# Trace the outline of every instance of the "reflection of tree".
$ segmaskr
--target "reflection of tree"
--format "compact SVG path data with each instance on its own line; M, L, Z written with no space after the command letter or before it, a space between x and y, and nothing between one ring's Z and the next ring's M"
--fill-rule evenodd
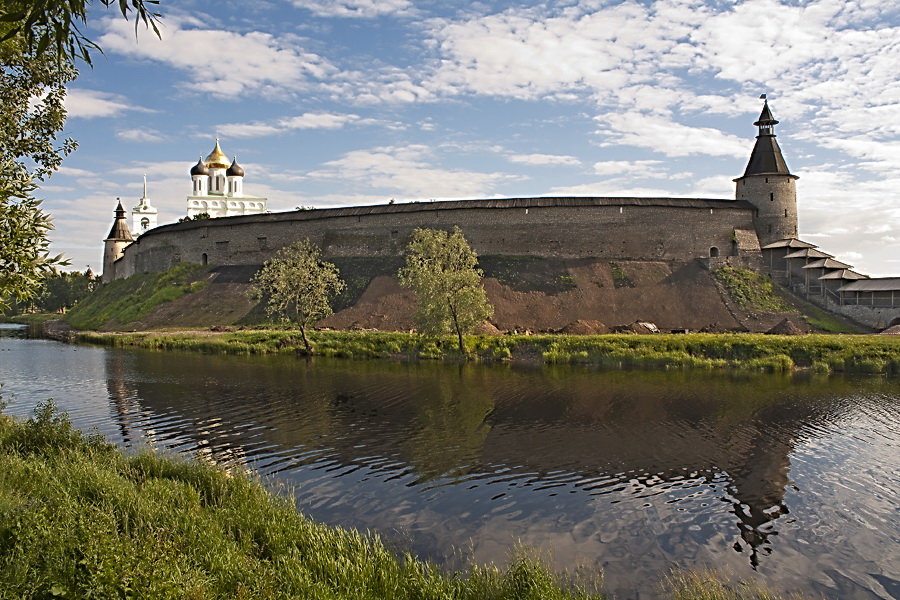
M461 367L457 369L449 368L431 383L416 403L415 430L408 443L410 458L420 475L419 482L451 475L463 475L475 468L481 449L490 429L485 420L493 409L493 398L480 391L475 371Z
M183 354L133 353L134 388L109 396L136 398L148 421L178 421L179 434L223 460L236 461L245 453L266 473L305 464L330 465L344 472L363 466L388 478L408 470L415 473L415 484L441 479L492 477L501 470L512 482L517 476L549 480L564 475L585 493L609 493L590 484L599 479L631 478L661 492L687 477L703 477L712 482L727 478L722 493L737 519L738 548L747 548L754 567L770 545L776 519L787 511L784 500L793 446L804 428L836 419L842 408L830 398L859 391L841 380L802 380L774 377L736 377L697 373L595 373L578 369L516 370L511 368L323 360L300 361L290 357L222 357Z

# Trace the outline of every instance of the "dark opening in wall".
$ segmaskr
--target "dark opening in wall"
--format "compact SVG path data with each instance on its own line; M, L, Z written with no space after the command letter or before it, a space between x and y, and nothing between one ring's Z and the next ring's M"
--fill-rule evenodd
M770 193L770 201L774 201L774 193Z
M268 248L267 241L267 237L258 237L257 240L259 249L261 250L265 250Z
M710 258L714 258L719 256L719 249L716 247L710 247L709 254Z
M208 263L208 255L205 253L204 252L201 256L201 265L207 265Z

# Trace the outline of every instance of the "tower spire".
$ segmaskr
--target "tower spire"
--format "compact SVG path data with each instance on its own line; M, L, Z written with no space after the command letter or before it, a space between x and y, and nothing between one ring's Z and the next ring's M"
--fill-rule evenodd
M774 118L768 104L765 93L760 98L764 100L764 104L759 119L753 124L759 128L756 141L745 171L744 176L763 174L778 174L791 175L776 139L773 127L780 122Z

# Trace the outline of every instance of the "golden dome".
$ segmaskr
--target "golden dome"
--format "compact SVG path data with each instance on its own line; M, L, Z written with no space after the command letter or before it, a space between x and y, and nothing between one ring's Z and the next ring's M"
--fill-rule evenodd
M216 139L216 143L212 152L206 157L205 161L207 168L217 168L228 169L231 163L220 147L218 138Z

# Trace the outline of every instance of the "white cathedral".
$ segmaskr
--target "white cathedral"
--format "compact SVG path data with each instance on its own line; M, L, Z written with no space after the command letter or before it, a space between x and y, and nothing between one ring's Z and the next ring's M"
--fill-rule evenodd
M206 213L212 218L263 213L266 209L267 198L247 196L243 192L243 180L245 173L243 169L237 162L236 157L230 162L220 147L218 138L215 147L205 160L202 157L190 171L193 183L192 194L187 197L187 217L193 217Z
M211 218L227 216L259 214L266 212L267 198L244 195L243 190L244 169L238 164L236 158L230 161L221 149L217 138L213 151L204 159L202 158L190 170L193 185L191 195L187 196L187 218L193 218L204 213ZM143 195L132 209L131 235L135 238L158 225L158 210L150 204L147 189L147 179L144 175Z

